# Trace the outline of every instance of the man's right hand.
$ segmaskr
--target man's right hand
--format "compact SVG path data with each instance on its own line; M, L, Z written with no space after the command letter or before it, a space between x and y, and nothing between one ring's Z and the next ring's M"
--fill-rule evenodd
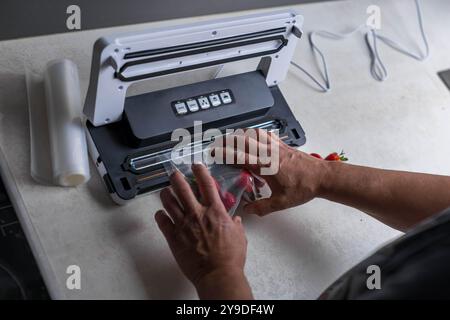
M245 150L239 149L235 147L227 146L224 151L224 155L228 157L234 157L236 163L245 163L237 166L248 170L257 175L260 175L268 184L272 192L270 198L259 200L246 205L244 208L246 212L256 214L262 216L277 211L297 206L305 203L320 195L322 183L325 178L327 166L326 162L290 147L284 143L274 134L268 133L264 130L257 130L257 139L246 134L235 135L235 146L245 145ZM261 175L262 169L272 165L269 163L262 164L257 155L261 149L269 149L269 159L275 147L279 149L279 165L274 175ZM255 143L258 150L257 154L249 153L249 150L254 150Z
M248 204L245 208L247 212L262 215L303 204L317 197L340 203L360 210L369 214L375 218L392 227L403 231L408 229L427 218L449 207L450 203L450 177L426 174L377 169L347 164L335 161L325 161L311 156L286 145L275 135L259 130L257 139L252 138L249 134L235 135L237 143L233 144L239 146L239 140L244 140L245 150L240 149L229 146L224 149L223 154L240 158L237 163L245 163L241 167L245 168L258 175L262 174L262 169L269 166L260 161L260 153L256 156L249 153L249 146L256 143L259 150L279 148L279 160L278 171L272 175L261 175L268 183L272 191L271 197Z

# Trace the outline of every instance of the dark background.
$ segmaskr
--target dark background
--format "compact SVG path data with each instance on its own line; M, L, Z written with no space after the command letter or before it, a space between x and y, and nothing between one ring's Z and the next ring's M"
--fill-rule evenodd
M76 4L81 8L81 30L162 20L202 15L235 11L320 1L319 0L197 0L85 0L0 0L0 40L64 32L77 32L66 29L66 22L68 15L65 11L69 5Z

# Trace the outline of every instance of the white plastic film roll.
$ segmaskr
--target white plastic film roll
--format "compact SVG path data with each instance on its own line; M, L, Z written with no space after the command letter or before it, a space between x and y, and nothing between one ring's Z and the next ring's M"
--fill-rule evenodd
M90 177L85 133L82 123L81 117L82 111L80 89L78 73L76 65L71 61L66 59L50 61L47 65L44 77L48 119L50 150L54 182L62 186L76 186L89 180Z

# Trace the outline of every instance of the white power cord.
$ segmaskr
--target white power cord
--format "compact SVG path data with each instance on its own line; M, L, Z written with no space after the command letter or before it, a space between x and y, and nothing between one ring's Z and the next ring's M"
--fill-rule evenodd
M342 34L333 33L328 31L314 31L309 33L309 40L312 50L319 55L323 67L320 71L322 78L325 83L324 85L305 69L293 61L290 63L302 71L311 79L325 92L331 91L331 85L329 77L329 73L326 58L324 54L316 44L314 40L315 36L319 36L330 39L337 40L344 39L349 37L366 27L366 25L362 25L350 32Z
M404 46L393 40L385 36L381 35L374 29L370 29L366 32L365 37L366 43L370 52L371 58L371 66L370 68L373 78L379 81L383 81L387 79L388 73L386 68L378 52L378 41L381 41L393 49L412 58L421 61L425 60L429 55L430 50L426 34L424 29L421 5L419 0L415 0L418 21L422 39L425 47L425 52L421 52L417 54L408 50ZM322 67L318 66L320 74L324 83L323 84L304 68L293 61L290 61L292 65L300 70L316 84L323 92L327 92L331 90L331 84L326 57L317 45L315 41L315 36L336 40L345 39L364 29L369 28L366 24L360 26L350 32L342 34L335 33L323 30L317 31L313 31L309 33L309 42L314 53L319 55Z

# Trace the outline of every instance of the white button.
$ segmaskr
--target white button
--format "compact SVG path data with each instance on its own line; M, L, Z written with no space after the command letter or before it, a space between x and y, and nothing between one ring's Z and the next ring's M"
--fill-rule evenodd
M221 91L220 96L224 104L228 104L232 102L232 99L230 94L227 90L226 92L222 92Z
M186 101L189 111L194 112L198 111L199 109L199 107L196 100L188 100Z
M206 109L210 108L210 104L208 98L206 97L199 97L197 100L201 108L202 109Z
M221 102L219 96L216 94L211 94L210 96L209 94L210 101L211 99L211 104L215 107L221 105Z
M175 104L175 108L178 114L186 114L188 111L186 107L186 104L184 102L180 102Z

